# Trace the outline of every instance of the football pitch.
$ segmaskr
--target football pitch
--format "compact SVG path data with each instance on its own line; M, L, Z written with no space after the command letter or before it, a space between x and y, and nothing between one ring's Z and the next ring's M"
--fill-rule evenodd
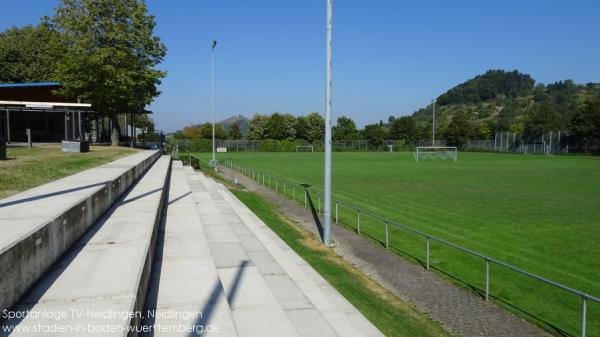
M514 265L598 297L600 293L600 158L576 156L550 156L479 153L460 153L458 162L446 161L423 161L415 164L411 152L383 153L334 152L333 157L333 197L392 220ZM575 335L579 335L581 324L581 298L551 286L492 264L490 271L490 295L498 303L552 329ZM264 170L292 182L309 183L320 192L323 182L323 153L282 153L242 152L219 154L219 159L233 158L251 167ZM485 261L432 241L431 246L431 266L453 281L480 292L485 288ZM390 226L390 249L415 261L425 261L425 239ZM381 241L384 236L384 225L363 215L360 220L361 233ZM600 305L588 300L588 336L600 336ZM340 220L346 225L356 229L356 212L340 205ZM210 155L200 154L204 159Z

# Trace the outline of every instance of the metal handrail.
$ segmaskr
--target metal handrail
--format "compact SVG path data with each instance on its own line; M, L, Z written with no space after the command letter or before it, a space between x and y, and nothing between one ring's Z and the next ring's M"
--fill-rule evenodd
M334 199L335 206L335 215L334 219L338 222L338 206L342 205L354 210L357 212L357 231L360 235L360 215L362 214L384 222L386 231L386 240L385 245L389 250L388 223L398 228L423 237L427 239L426 250L426 269L429 270L430 252L430 240L432 240L466 253L480 258L485 261L486 272L485 287L485 300L488 301L490 283L489 268L491 263L501 266L513 271L534 279L548 284L581 297L582 301L582 317L581 336L586 337L587 299L600 304L600 298L594 296L587 293L525 270L521 268L462 246L443 239L438 237L386 218L342 200ZM265 170L256 169L241 163L235 164L233 158L229 158L225 162L228 167L240 171L240 167L264 174L263 175L267 174L272 178L285 182L287 181ZM303 188L306 193L313 193L319 196L319 214L320 212L320 200L321 194L315 190L295 182L291 183L288 180L287 183Z

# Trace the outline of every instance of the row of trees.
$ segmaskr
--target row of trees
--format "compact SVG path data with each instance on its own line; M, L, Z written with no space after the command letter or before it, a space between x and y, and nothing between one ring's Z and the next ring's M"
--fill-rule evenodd
M44 17L37 26L14 27L0 33L0 82L12 83L27 82L58 81L64 86L57 94L69 100L80 99L93 105L94 109L109 116L113 124L112 143L117 144L120 131L118 115L122 113L144 114L146 108L159 94L157 87L166 73L156 68L164 58L166 49L158 37L154 35L155 19L149 14L144 0L62 0L52 17Z
M302 140L311 143L324 140L325 121L320 114L314 112L304 116L294 116L290 114L275 113L271 115L255 114L248 124L248 128L243 135L236 123L225 130L221 124L215 124L215 137L219 139L238 139L261 140L269 139L285 141ZM404 116L396 119L388 125L381 123L366 125L364 129L358 129L355 122L350 118L341 115L332 129L332 139L337 140L353 140L364 139L368 140L374 145L378 145L387 139L403 140L408 143L414 143L420 139L428 137L430 131L418 126L414 118L410 116ZM195 125L189 125L174 134L174 138L187 139L212 139L212 127L210 123Z

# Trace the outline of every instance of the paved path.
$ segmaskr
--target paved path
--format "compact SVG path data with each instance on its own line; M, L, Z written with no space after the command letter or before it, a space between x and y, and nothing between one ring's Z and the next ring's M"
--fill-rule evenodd
M161 266L150 285L156 294L156 299L148 301L150 308L177 310L191 309L202 311L203 317L195 322L213 329L218 326L221 330L208 335L261 337L328 336L383 336L376 328L244 205L231 194L224 186L175 162L173 168L169 199L170 203L165 223L162 253L154 263ZM178 319L186 324L192 324L191 320Z
M449 331L457 335L466 337L477 336L508 337L549 337L550 334L492 303L483 301L480 296L456 287L435 273L426 271L421 266L409 262L365 238L360 236L344 227L332 223L332 233L337 253L364 273L404 300L414 303L420 311L426 313L439 322ZM276 204L281 211L306 228L318 234L313 215L297 203L239 173L225 167L219 168L228 179L237 178L243 186L262 195Z

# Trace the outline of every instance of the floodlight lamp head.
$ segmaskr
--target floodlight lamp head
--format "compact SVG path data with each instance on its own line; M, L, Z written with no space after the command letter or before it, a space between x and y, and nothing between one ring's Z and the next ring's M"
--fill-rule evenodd
M217 44L217 41L215 40L213 40L211 44L211 48L213 49L216 48Z

